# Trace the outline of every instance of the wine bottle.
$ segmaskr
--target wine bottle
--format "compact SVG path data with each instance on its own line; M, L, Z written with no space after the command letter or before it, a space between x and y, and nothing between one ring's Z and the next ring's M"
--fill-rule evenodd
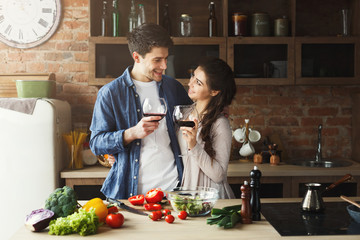
M109 36L108 31L109 31L108 28L109 21L107 11L107 1L104 0L103 3L103 11L101 17L101 36Z
M162 22L162 26L168 31L169 35L171 35L171 21L169 15L168 4L165 4L164 7L163 18Z
M129 21L129 32L132 32L133 29L137 27L137 18L136 11L135 7L134 0L131 0L131 7L128 19Z
M140 26L142 24L146 22L145 11L144 5L143 4L139 4L138 6L139 10L138 15L138 26Z
M208 21L208 33L209 37L212 37L217 36L217 20L215 14L215 4L214 2L210 2L209 7L210 15Z
M112 7L112 36L115 37L119 36L119 13L118 4L118 0L113 0Z

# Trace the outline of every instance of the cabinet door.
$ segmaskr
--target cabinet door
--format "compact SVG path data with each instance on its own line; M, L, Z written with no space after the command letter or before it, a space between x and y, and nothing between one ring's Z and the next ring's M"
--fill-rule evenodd
M327 37L309 38L311 37L297 37L296 40L296 84L305 84L316 85L320 84L325 85L354 84L359 84L359 68L358 51L359 43L357 38L339 38L335 37L331 38Z
M240 85L290 85L294 84L294 54L293 39L289 37L276 38L270 37L250 38L229 37L227 43L228 54L227 59L228 64L232 67L235 75L237 84Z
M185 38L179 37L173 39L175 45L169 50L169 54L174 56L173 60L174 68L174 78L183 83L183 85L187 85L190 77L190 73L195 69L200 59L206 56L211 56L220 58L226 61L226 38L220 37L207 38L205 37L195 37ZM172 67L170 62L168 60L168 68Z
M89 40L89 85L101 86L111 81L122 74L125 69L129 66L133 64L133 60L128 49L127 41L125 37L91 37Z

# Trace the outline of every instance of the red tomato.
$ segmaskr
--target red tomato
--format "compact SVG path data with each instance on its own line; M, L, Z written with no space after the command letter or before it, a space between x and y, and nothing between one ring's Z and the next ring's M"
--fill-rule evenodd
M170 214L165 217L165 221L168 223L173 223L175 219L173 215Z
M159 204L155 203L149 203L144 205L145 210L150 211L157 210L161 210L162 208L163 207Z
M168 209L163 209L162 212L163 216L166 216L171 214L171 211Z
M107 215L106 220L106 224L110 226L112 228L119 228L123 225L124 221L124 216L120 213L111 213Z
M149 213L149 218L153 220L154 221L160 220L162 218L162 214L161 211L153 211L153 213L152 211L150 215Z
M115 206L110 206L112 207L108 207L108 214L118 212L118 208Z
M162 192L160 188L156 188L154 189L153 189L147 192L147 194L145 196L146 201L149 203L157 203L163 200L161 199L164 197L164 193Z
M135 195L137 196L133 196L129 198L128 197L128 201L133 205L142 205L144 202L144 195Z
M187 214L188 215L186 211L180 211L178 215L178 218L182 219L180 220L185 220L187 218Z

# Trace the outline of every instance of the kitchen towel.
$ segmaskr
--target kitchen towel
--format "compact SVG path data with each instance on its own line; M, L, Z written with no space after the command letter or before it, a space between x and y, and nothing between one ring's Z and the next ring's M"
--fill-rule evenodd
M35 107L36 106L36 102L38 98L0 98L0 108L8 109L11 110L27 114L32 115Z

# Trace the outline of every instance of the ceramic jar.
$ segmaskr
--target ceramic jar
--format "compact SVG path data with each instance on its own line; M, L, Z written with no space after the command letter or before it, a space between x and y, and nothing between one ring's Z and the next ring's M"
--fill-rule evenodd
M288 36L289 34L289 22L287 17L286 16L282 16L284 17L276 19L274 21L274 36Z
M251 35L254 36L270 36L270 18L268 14L266 13L253 13L251 17Z

